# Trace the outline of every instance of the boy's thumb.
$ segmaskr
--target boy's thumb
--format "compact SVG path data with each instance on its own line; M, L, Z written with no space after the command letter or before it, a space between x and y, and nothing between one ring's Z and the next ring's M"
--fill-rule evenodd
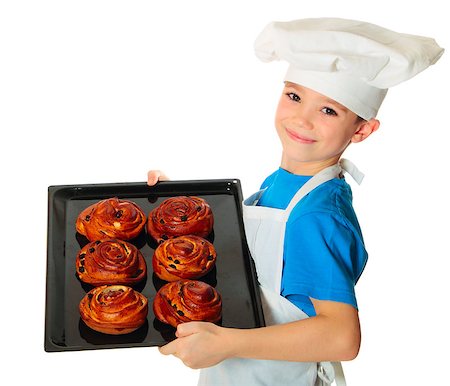
M198 332L198 322L188 322L186 323L182 323L177 326L176 335L179 338L185 337L189 335L191 335L197 332Z

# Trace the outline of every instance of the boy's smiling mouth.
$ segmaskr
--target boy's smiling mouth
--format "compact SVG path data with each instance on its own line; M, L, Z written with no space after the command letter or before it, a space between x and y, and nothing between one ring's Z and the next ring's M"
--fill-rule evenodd
M311 144L315 142L317 142L316 141L310 138L298 134L294 131L288 128L286 128L286 131L289 137L295 141L304 144Z

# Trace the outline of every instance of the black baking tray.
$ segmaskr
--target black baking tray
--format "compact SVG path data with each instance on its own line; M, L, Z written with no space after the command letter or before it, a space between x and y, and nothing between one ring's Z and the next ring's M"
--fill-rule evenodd
M141 251L145 257L148 269L147 280L134 287L149 299L149 309L146 324L131 334L116 336L99 333L90 329L81 321L78 309L78 304L82 298L92 287L80 282L75 274L75 261L77 253L89 240L76 232L75 224L78 214L86 207L102 199L113 197L132 200L141 207L146 214L168 197L183 195L194 195L204 198L212 208L214 219L214 229L208 238L214 245L218 255L215 269L206 276L200 279L214 286L222 296L223 308L221 324L226 327L245 328L253 328L265 326L255 268L247 247L244 231L241 206L242 196L240 181L236 179L221 179L219 180L177 181L160 182L151 188L144 183L126 183L49 186L48 191L48 230L45 335L44 349L48 352L131 347L160 346L175 338L175 329L156 320L152 309L153 299L158 289L165 283L153 274L151 261L156 244L152 238L143 231L133 242Z

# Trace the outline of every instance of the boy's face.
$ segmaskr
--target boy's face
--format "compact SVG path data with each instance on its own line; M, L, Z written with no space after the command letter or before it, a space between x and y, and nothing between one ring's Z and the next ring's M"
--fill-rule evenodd
M342 153L351 142L358 142L362 140L357 133L366 121L359 119L356 114L337 102L308 88L293 83L287 82L283 90L276 113L275 124L283 149L282 167L294 173L301 174L304 169L313 171L315 167L321 168L337 163Z

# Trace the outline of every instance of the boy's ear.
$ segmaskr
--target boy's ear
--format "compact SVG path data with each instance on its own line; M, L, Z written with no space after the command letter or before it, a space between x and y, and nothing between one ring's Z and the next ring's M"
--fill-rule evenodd
M361 142L371 135L374 132L378 129L380 125L380 121L374 118L370 119L371 120L361 122L357 130L353 136L351 140L352 143L356 143Z

